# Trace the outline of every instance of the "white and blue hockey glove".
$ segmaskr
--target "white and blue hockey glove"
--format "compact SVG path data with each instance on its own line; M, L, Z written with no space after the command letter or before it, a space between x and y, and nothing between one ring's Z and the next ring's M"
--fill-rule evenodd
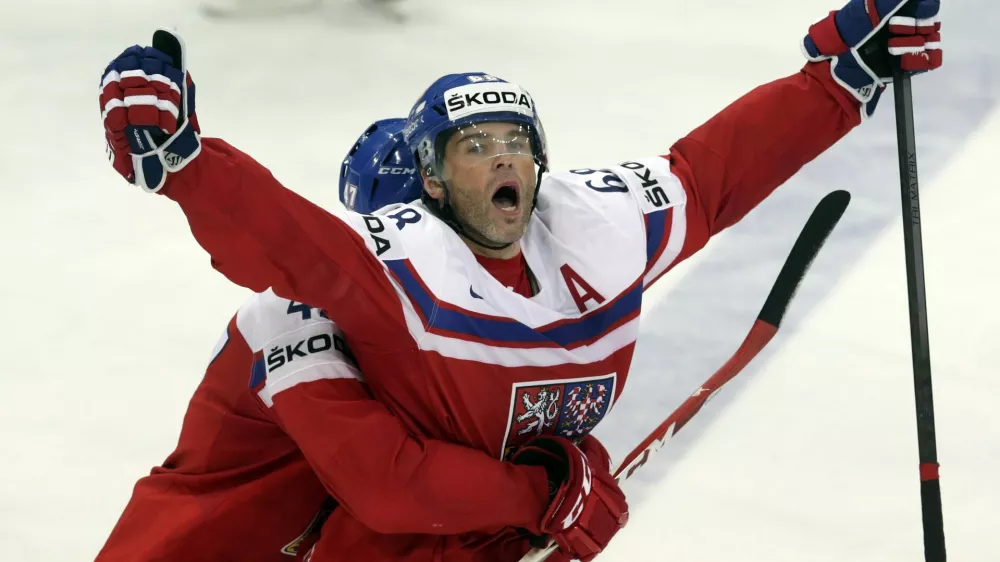
M851 0L844 7L811 26L802 43L803 54L811 61L831 60L831 71L834 79L862 103L861 114L863 119L870 117L886 85L892 82L893 64L899 64L904 71L916 73L936 69L942 65L942 53L940 43L939 0Z
M200 153L201 145L195 107L194 84L186 70L183 44L179 37L167 30L157 30L153 37L153 47L130 46L107 66L101 80L100 103L109 157L115 170L130 182L150 192L157 192L162 188L169 173L181 170Z

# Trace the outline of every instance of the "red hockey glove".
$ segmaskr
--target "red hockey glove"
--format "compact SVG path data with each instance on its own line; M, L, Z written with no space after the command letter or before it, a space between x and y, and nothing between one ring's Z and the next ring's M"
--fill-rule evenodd
M185 67L183 44L178 36L166 30L159 30L154 34L153 47L134 46L127 49L109 64L102 75L100 101L109 157L115 170L129 181L152 193L163 187L168 173L179 171L198 155L201 147L194 101L194 85Z
M549 557L549 561L580 559L586 562L592 559L605 548L615 534L627 523L628 507L624 496L610 472L610 460L606 451L596 438L585 436L579 447L565 437L541 436L530 440L514 454L512 461L516 464L540 466L546 469L550 484L550 504L540 524L540 532L548 536L559 545L559 550Z
M832 60L831 72L835 81L848 90L862 103L862 119L871 117L883 90L892 80L892 67L898 63L905 72L916 73L937 69L942 63L939 11L940 0L849 0L846 5L810 27L802 43L802 50L810 61Z

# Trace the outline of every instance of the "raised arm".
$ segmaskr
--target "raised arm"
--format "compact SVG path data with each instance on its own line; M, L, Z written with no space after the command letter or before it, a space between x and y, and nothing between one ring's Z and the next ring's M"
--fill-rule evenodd
M336 319L354 338L369 341L376 336L369 331L374 328L383 332L393 326L403 329L401 306L381 264L367 248L365 240L345 222L281 185L268 170L248 156L219 139L204 139L201 155L181 171L171 174L162 192L181 206L199 243L212 257L213 266L237 284L256 290L271 286L276 294L300 302L310 302L321 308L336 312Z
M674 266L704 247L710 238L741 219L804 165L837 141L860 122L857 103L830 79L827 63L810 63L798 73L757 87L728 106L672 146L669 154L629 161L611 169L575 171L595 176L586 185L597 182L599 192L630 191L644 223L646 264L642 285L647 288Z
M710 237L735 224L805 165L834 144L861 122L858 102L832 80L828 62L808 63L800 72L753 89L674 144L669 151L670 171L679 178L687 194L688 237L680 260L701 248Z

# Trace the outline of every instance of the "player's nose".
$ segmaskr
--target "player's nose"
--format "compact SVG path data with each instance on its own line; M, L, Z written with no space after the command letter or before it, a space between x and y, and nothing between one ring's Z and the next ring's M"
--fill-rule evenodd
M509 168L513 168L513 156L508 154L501 154L494 157L493 167L494 169Z

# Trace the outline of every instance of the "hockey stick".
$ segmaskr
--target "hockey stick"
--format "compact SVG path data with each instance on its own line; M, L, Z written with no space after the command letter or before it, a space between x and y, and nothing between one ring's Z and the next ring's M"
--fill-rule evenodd
M744 369L770 341L777 332L787 309L812 262L847 208L851 195L842 189L826 195L813 211L795 242L751 329L734 355L631 452L626 457L613 474L619 483L629 478L678 431L687 424L718 391ZM558 547L552 543L543 549L534 549L521 558L521 562L542 562Z
M926 562L944 562L946 558L941 497L937 458L925 285L914 127L910 74L904 73L897 63L894 67L893 78L897 140L904 232L904 243L908 293L909 315L915 398L924 550Z

